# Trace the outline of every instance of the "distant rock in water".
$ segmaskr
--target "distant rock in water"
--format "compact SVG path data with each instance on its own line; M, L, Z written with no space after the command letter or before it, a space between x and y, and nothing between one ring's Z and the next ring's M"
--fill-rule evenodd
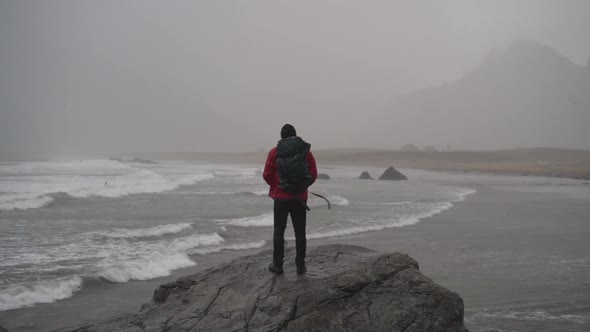
M384 173L379 177L379 180L407 180L407 177L398 171L393 167L390 166L390 167L386 169Z
M330 180L330 176L327 174L323 173L319 173L317 177L317 179L328 180Z
M373 179L367 171L363 171L359 177L358 179L367 180L373 180Z
M464 308L463 301L460 296L435 283L420 273L417 263L407 255L398 253L382 254L362 247L335 244L309 248L307 262L308 274L299 277L295 274L294 249L287 249L284 275L276 276L266 269L272 258L272 251L268 250L255 255L243 257L161 286L156 290L152 301L143 305L138 314L126 314L108 321L63 329L59 331L302 331L430 331L467 332L463 322Z

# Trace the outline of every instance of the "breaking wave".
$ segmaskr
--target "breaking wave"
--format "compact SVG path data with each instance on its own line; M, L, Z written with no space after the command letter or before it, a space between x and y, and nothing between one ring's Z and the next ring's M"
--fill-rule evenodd
M146 256L140 257L133 260L129 260L121 261L116 258L107 260L103 262L102 271L97 275L111 282L126 282L132 280L147 280L170 275L172 271L196 265L186 254L178 253L174 254L154 252Z
M474 316L495 319L501 318L502 319L510 319L528 321L559 321L572 322L580 324L586 323L586 319L582 316L573 314L553 314L543 310L520 311L504 309L490 310L489 309L476 312Z
M77 275L72 277L59 279L48 281L43 281L34 285L19 285L3 290L0 294L0 311L4 311L31 306L38 303L52 303L67 298L71 297L74 293L82 288L82 279Z
M452 201L454 202L460 202L465 200L467 196L473 194L477 192L475 189L463 188L461 189L460 189L458 193L457 192L458 198L454 200Z
M53 198L49 196L25 195L16 195L4 194L0 196L0 211L18 210L33 209L42 207L47 205L53 201Z
M156 245L148 245L144 244L141 248L129 251L120 255L110 255L99 264L100 268L96 275L112 282L126 282L132 280L147 280L159 277L170 275L172 271L196 265L188 256L187 252L192 249L205 246L218 245L225 240L217 233L211 234L194 234L174 239L168 243L160 243Z
M196 194L200 195L236 195L257 196L268 196L268 190L257 190L253 191L229 191L209 192L200 192Z
M381 230L389 228L403 227L417 224L422 220L433 216L451 208L454 202L459 202L464 201L467 196L476 192L476 190L470 189L460 189L455 199L449 202L412 202L408 201L387 203L384 204L395 206L394 209L400 209L398 216L377 220L373 220L361 222L355 222L353 226L330 230L320 231L307 234L307 239L315 239L342 236Z
M205 254L223 251L224 250L242 250L262 248L266 243L265 239L264 240L256 241L247 243L227 245L197 249L191 250L190 253L193 254Z
M161 175L157 167L148 168L138 168L114 160L89 160L77 162L50 162L24 163L16 165L0 165L0 210L7 211L39 208L47 205L55 200L50 195L63 194L76 198L86 198L94 196L116 198L134 194L164 192L174 190L181 186L194 184L198 182L214 178L213 173L193 170L192 174L182 168L181 174ZM161 171L168 171L165 167Z
M343 197L336 195L332 195L334 196L330 196L329 199L333 204L341 206L345 206L349 205L349 200Z
M345 206L349 205L350 204L349 200L341 196L335 195L325 195L332 205ZM308 204L310 207L327 205L326 201L324 199L314 196L310 194L309 197L310 198Z
M206 234L193 234L169 240L133 242L128 239L138 235L153 234L157 233L162 234L180 229L190 229L184 224L179 224L178 229L174 229L169 225L165 225L161 228L156 227L139 230L122 230L122 237L106 237L107 241L92 241L87 232L84 241L55 247L45 252L28 255L21 255L19 259L13 259L9 264L13 266L17 264L34 265L52 263L55 271L61 270L73 272L76 267L69 265L76 261L80 270L71 278L60 278L51 280L30 282L25 285L20 285L7 289L0 290L0 311L14 309L28 306L38 303L49 303L70 297L77 291L81 289L83 284L82 278L93 280L97 278L112 282L120 283L132 280L147 280L170 275L175 270L197 265L188 255L191 250L202 249L212 246L218 246L225 241L218 233ZM240 246L236 245L235 250L240 250ZM225 249L233 249L231 244Z
M268 227L273 226L274 221L273 218L273 212L256 216L231 219L217 220L225 225L245 227ZM343 206L349 205L349 201L345 198L335 195L330 195L328 198L332 204ZM317 206L326 205L325 200L317 198L319 199L310 200L308 205L313 206Z
M432 210L414 214L415 215L398 217L389 219L372 221L362 226L356 226L334 230L311 233L307 235L307 239L314 239L341 236L380 230L390 228L403 227L418 224L422 219L430 217L448 209L454 205L448 202L443 203L433 203Z
M273 226L274 221L273 220L273 213L267 213L262 215L251 217L240 218L228 220L218 220L226 225L246 227L264 227Z
M117 238L129 238L152 237L165 235L179 233L186 230L191 229L193 227L191 223L181 223L175 224L161 225L149 228L129 229L121 229L117 228L110 231L104 231L94 232L90 234L104 237Z

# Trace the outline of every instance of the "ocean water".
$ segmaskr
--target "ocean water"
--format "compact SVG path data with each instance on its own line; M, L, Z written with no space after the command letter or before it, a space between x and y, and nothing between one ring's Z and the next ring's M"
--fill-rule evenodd
M165 161L154 164L108 160L83 160L76 161L0 163L0 312L52 302L72 297L85 287L103 282L120 283L152 279L169 275L176 270L200 264L194 256L227 250L240 250L262 247L269 242L272 232L272 202L267 196L267 187L261 178L261 169L250 165L234 165ZM354 168L336 167L322 170L333 176L331 181L318 181L313 187L314 191L327 197L334 207L330 210L322 199L311 197L309 204L312 209L307 232L309 239L327 238L411 225L447 209L475 191L469 188L438 185L420 181L394 182L361 181L355 179L363 170ZM293 238L289 228L286 237Z
M0 325L16 331L42 331L135 310L147 300L155 287L166 280L272 244L272 200L267 197L267 186L261 178L262 165L172 161L159 161L155 164L109 160L76 160L27 163L0 163ZM471 331L585 331L590 325L590 258L587 254L590 250L590 185L584 180L402 170L411 180L399 182L356 180L365 169L375 178L382 172L381 168L320 165L320 171L331 176L332 180L318 180L311 189L332 201L331 210L322 199L310 196L307 233L311 245L334 242L364 245L384 251L401 250L418 259L424 272L464 297L466 301L466 322ZM292 228L287 227L286 238L293 239Z

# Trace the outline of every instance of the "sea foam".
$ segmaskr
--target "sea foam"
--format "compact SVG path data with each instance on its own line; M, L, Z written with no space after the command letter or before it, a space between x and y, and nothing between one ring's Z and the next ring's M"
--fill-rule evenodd
M264 239L259 241L250 242L246 243L242 243L227 245L195 249L190 251L191 254L205 254L223 251L224 250L242 250L262 248L266 243Z
M82 242L70 243L48 249L42 252L22 254L8 262L9 265L38 265L47 266L56 271L72 269L71 272L76 273L72 262L79 262L80 273L87 279L100 278L112 282L122 283L132 280L147 280L170 275L175 270L197 265L188 255L192 251L200 249L206 252L209 247L214 246L211 252L223 250L240 250L264 245L264 241L251 243L220 246L225 240L218 233L204 234L197 233L171 239L156 241L131 241L134 237L155 234L165 234L172 231L184 231L192 228L189 223L136 230L120 230L122 237L105 237L104 240L94 241L96 234L85 233ZM77 274L73 277L39 281L0 290L0 311L24 307L39 303L49 303L70 297L83 286L82 278ZM34 271L40 271L37 266Z
M454 202L464 201L467 196L476 192L476 190L465 188L460 188L457 192L455 197L451 202L447 201L443 202L411 202L409 201L386 203L385 204L393 206L394 211L400 207L409 208L406 212L394 217L377 220L371 220L367 222L354 222L354 226L344 227L337 229L309 233L306 237L312 239L335 237L380 230L390 228L403 227L417 224L422 220L433 216L451 208Z
M192 249L206 246L217 245L225 241L217 232L212 234L193 234L178 238L168 242L159 242L154 244L146 243L130 245L128 249L117 253L110 251L108 256L103 259L99 264L99 270L95 275L112 282L126 282L130 280L146 280L169 275L176 269L184 268L196 265L188 256L187 252Z
M273 220L273 213L265 213L267 214L257 215L259 216L240 218L228 220L218 220L226 225L246 227L264 227L273 226L274 221Z
M345 206L349 205L350 204L349 200L341 196L337 195L325 195L332 205ZM310 194L309 198L308 206L313 207L322 206L327 205L326 201L322 198L316 197Z
M147 228L129 229L119 228L113 229L109 231L103 231L93 232L89 234L100 236L102 237L117 238L131 238L150 237L161 236L171 234L179 233L186 230L192 229L192 223L179 223L177 224L173 224L161 225L153 227Z
M37 303L51 303L63 299L71 297L77 291L81 289L82 285L82 279L77 275L72 277L40 282L34 285L19 285L3 290L0 294L0 311L15 309L30 306Z
M0 195L0 211L18 210L33 209L42 207L47 205L53 201L53 198L49 196L38 196L35 194L33 195Z
M268 227L273 226L274 223L273 212L251 217L247 217L232 219L223 219L217 221L227 225L245 227ZM328 198L332 204L343 206L349 205L349 201L345 198L337 195L330 195ZM318 206L327 205L323 199L316 199L311 203L307 205L314 206Z
M60 193L76 198L86 198L94 196L116 198L134 194L164 192L174 190L181 186L194 184L198 182L214 178L213 173L195 169L191 171L181 167L176 172L164 166L147 168L140 168L116 161L106 160L90 160L77 162L51 162L25 163L14 165L0 165L0 210L34 209L42 207L54 201L51 196Z
M397 217L381 220L375 220L367 222L363 225L356 226L346 227L340 229L318 232L307 234L307 239L314 239L349 235L392 228L403 227L418 224L422 219L430 217L450 208L452 204L448 202L443 203L436 203L436 207L433 207L432 210L420 213L416 213L415 215Z
M188 267L196 265L186 254L179 253L173 254L153 252L151 254L131 260L119 260L113 257L106 260L102 263L102 271L97 275L111 282L126 282L130 280L147 280L160 277L168 276L174 270Z

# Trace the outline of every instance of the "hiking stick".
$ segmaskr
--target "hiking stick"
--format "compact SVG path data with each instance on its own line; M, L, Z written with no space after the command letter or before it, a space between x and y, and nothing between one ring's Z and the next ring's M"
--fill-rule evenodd
M331 207L331 205L328 199L325 197L316 193L310 191L310 193L325 200L326 201L328 205L328 209L332 208Z

